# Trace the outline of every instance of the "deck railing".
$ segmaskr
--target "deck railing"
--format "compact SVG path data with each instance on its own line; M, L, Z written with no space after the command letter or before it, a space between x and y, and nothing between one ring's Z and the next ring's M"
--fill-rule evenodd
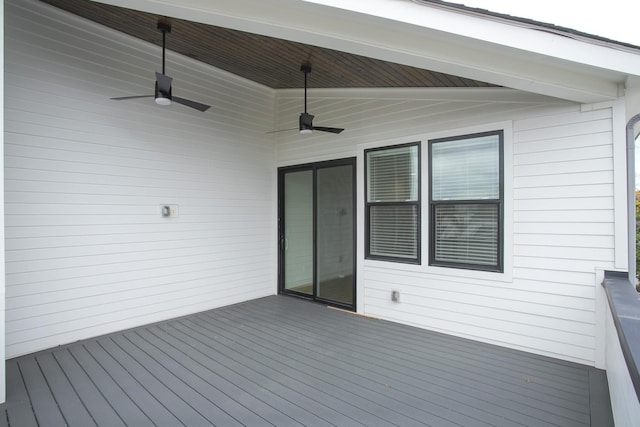
M627 273L607 271L602 284L605 290L608 301L608 310L606 330L606 367L613 413L616 427L637 426L640 419L640 296L630 282Z

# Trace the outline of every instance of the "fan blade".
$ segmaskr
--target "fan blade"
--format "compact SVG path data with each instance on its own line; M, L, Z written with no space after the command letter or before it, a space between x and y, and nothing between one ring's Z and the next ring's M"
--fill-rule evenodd
M109 99L116 100L125 100L130 99L145 98L154 97L154 95L136 95L138 96L133 96L117 97L111 98Z
M299 130L299 128L291 128L287 129L284 129L273 131L266 132L266 134L269 134L282 132L295 130Z
M339 134L345 129L341 128L325 127L312 126L311 129L320 131L333 133L338 134Z
M169 95L171 94L171 90L172 78L163 74L156 72L156 80L158 84L158 90L164 93Z
M193 108L203 112L210 108L210 106L194 101L174 96L172 96L171 99L174 102Z

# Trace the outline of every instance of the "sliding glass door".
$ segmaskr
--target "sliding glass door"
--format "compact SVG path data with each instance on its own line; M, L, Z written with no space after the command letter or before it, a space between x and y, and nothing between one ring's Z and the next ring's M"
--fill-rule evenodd
M308 170L288 172L283 175L284 183L284 210L281 222L284 228L281 238L281 253L284 269L281 274L283 289L313 296L313 271L314 257L313 242L314 238L313 225L313 170Z
M352 309L355 307L355 159L347 159L279 169L279 201L280 265L279 271L280 291L309 298Z

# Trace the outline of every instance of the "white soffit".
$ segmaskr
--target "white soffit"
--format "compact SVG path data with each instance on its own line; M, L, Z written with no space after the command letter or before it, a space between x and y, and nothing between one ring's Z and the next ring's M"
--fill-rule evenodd
M98 0L102 3L280 38L483 81L507 87L583 103L589 103L617 99L621 94L620 89L629 75L640 75L640 52L591 43L506 21L436 6L420 4L409 0L104 0Z

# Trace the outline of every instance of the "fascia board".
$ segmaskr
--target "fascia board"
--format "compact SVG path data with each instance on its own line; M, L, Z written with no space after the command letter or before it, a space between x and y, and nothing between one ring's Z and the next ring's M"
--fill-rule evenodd
M426 28L463 37L577 63L627 74L640 75L640 49L633 53L633 49L613 44L605 45L599 40L590 40L586 37L573 37L569 34L554 32L545 27L497 17L424 3L419 4L410 0L369 0L365 1L355 0L301 0L309 3L318 4L370 16Z
M405 6L412 6L423 13L435 11L430 8L407 1L389 0L371 0L373 9L366 12L323 5L318 2L330 3L334 0L303 1L299 0L218 0L214 2L203 0L99 0L103 3L265 35L299 42L488 82L507 87L584 103L607 101L619 97L619 85L625 81L625 73L605 68L600 68L525 50L423 26L382 16L383 12L397 14L396 7L407 13ZM453 25L453 18L471 18L447 12L448 25ZM359 4L370 4L366 2L345 1L345 5L354 8ZM468 21L458 20L455 25L460 26ZM554 42L562 38L553 35ZM490 32L490 28L485 27L484 32Z

